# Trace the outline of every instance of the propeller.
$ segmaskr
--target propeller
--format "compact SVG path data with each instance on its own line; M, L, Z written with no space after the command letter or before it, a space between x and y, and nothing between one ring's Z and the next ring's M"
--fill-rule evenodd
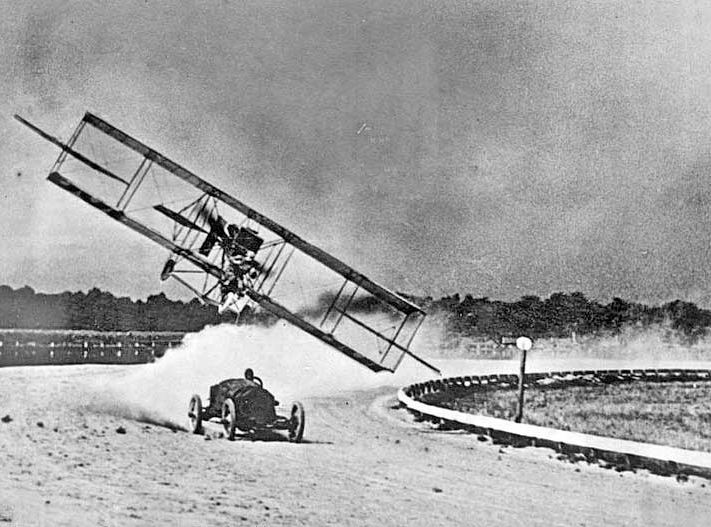
M198 210L198 219L203 221L209 225L211 231L220 238L227 236L226 227L227 223L217 212L215 207L210 207L206 204Z
M208 209L207 203L202 207L198 210L198 218L209 225L210 230L198 252L204 256L208 256L215 244L219 241L223 240L229 236L227 232L227 222L217 213L216 208L212 207Z

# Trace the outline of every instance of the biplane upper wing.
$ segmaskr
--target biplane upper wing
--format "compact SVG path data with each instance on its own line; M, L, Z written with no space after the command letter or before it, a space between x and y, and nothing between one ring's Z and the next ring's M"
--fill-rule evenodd
M264 309L288 321L374 371L394 371L406 354L437 371L434 367L412 353L409 347L426 314L416 304L376 283L361 273L168 158L93 114L87 112L69 141L64 143L18 116L16 118L62 150L47 179L106 214L159 244L184 261L195 267L206 276L201 286L192 285L176 271L173 276L204 300L216 304L220 286L225 277L224 254L219 245L215 251L215 228L223 229L230 221L259 225L270 239L266 240L258 236L259 265L263 272L255 286L246 293ZM329 275L314 268L315 263L341 279L327 284L327 292L316 299L321 309L310 309L308 302L287 303L287 285L295 282L299 269L318 277ZM160 181L167 182L170 190L180 186L179 196L168 197L161 190ZM85 140L85 136L98 133L98 145ZM109 149L108 157L99 155L101 143ZM225 205L236 213L229 220ZM293 261L302 257L308 260L300 264ZM159 223L170 222L172 230ZM116 150L117 143L127 148ZM366 314L360 311L367 306Z

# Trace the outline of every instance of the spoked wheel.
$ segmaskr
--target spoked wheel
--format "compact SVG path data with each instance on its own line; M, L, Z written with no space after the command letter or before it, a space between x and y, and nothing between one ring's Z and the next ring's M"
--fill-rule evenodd
M232 399L228 398L223 403L221 416L226 435L229 440L234 440L236 427L236 420L237 418L235 405Z
M291 415L288 438L290 442L298 443L302 441L304 432L305 422L305 414L303 406L300 402L294 402L292 406Z
M201 399L199 395L195 394L191 396L188 412L190 433L197 434L201 434L203 431L202 423L203 413L203 409Z

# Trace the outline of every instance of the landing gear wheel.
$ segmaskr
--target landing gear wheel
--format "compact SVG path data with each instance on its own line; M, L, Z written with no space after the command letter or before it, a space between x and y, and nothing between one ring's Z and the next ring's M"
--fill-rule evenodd
M171 258L166 261L166 262L161 272L160 278L162 282L163 281L167 280L172 274L175 267L176 261Z
M301 442L303 438L305 422L305 414L303 406L300 402L294 402L292 406L290 423L288 437L289 441L297 443Z
M236 427L236 421L237 417L236 412L236 408L233 400L228 398L224 401L221 414L222 422L228 440L234 440Z
M191 396L188 412L190 432L194 434L202 434L203 432L202 420L203 416L203 408L200 396L196 394Z

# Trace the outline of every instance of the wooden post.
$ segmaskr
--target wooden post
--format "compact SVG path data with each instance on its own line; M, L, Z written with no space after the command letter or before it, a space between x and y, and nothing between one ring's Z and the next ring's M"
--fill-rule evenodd
M517 411L515 419L515 422L520 423L523 415L524 395L525 371L526 358L527 352L525 349L521 349L521 356L519 372L518 387L518 402Z
M532 345L532 342L530 338L523 336L516 339L516 345L521 351L521 355L518 384L518 402L517 413L515 418L515 422L520 423L523 416L524 395L525 377L525 371L527 351L531 349Z

